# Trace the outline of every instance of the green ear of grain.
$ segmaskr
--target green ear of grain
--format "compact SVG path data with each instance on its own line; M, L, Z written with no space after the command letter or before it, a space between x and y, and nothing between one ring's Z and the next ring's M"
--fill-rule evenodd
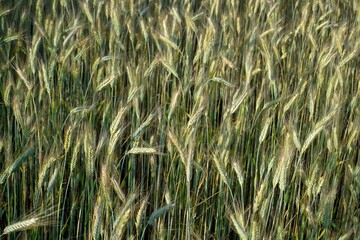
M163 207L158 209L151 214L149 218L148 223L149 225L153 225L153 226L155 225L155 221L164 214L174 208L175 208L175 204L168 204Z

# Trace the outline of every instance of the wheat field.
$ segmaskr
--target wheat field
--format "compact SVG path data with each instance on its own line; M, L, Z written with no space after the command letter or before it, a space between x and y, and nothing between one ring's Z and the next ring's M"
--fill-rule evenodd
M0 239L195 239L360 239L360 2L356 0L246 0L204 0L200 1L180 0L52 0L0 0Z

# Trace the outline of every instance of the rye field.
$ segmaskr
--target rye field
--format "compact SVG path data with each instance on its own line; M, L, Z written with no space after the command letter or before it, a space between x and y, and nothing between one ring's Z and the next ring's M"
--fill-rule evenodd
M313 239L317 240L338 239L345 240L360 239L360 4L357 0L249 0L245 1L229 0L157 0L0 0L0 239L34 239L38 240L69 239L164 239L168 240L233 239Z

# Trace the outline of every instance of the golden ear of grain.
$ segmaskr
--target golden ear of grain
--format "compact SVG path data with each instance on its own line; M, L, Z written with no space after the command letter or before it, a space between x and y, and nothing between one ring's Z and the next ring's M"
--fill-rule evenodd
M158 34L159 39L163 41L166 45L167 46L168 46L180 52L180 50L177 45L177 44L173 42L170 38L165 36L161 34Z
M81 141L82 140L78 139L76 144L73 150L72 157L70 163L70 174L71 176L74 172L78 158L78 157L80 150L81 145Z
M310 132L310 133L305 140L304 143L301 148L300 153L302 156L315 138L324 128L324 126L321 126L317 128Z
M136 138L140 137L139 136L146 127L149 126L153 119L156 115L153 113L151 113L147 118L138 128L132 135L132 138L136 139Z
M158 153L156 149L155 148L147 147L135 147L126 152L126 154L154 154Z
M108 150L107 152L108 156L111 156L115 149L117 143L119 139L123 132L124 132L125 128L120 128L120 129L115 132L115 133L110 136L110 142L109 140Z
M192 114L188 122L187 129L190 129L200 118L202 116L205 109L205 106L200 106L196 111L194 114Z
M248 239L247 236L246 232L242 225L231 211L227 214L237 234L240 239L244 240Z
M188 148L188 155L186 159L186 175L187 183L190 184L192 177L193 167L193 163L194 151L195 151L194 147L194 143L192 140L192 142Z
M97 92L101 91L104 88L110 84L114 83L113 82L117 77L118 76L114 74L108 77L101 83L97 86L96 91Z
M259 144L260 144L265 140L269 126L270 126L272 121L272 117L268 117L266 120L260 135L259 140Z
M219 77L215 77L209 80L212 80L210 81L218 82L226 86L231 88L234 87L233 85L224 79Z
M15 70L21 79L28 90L29 91L31 91L33 87L33 83L30 82L27 78L25 74L19 67L19 66L16 65L14 66Z
M138 233L138 235L139 235L142 222L144 214L145 213L148 202L149 196L146 196L142 201L140 205L139 209L137 213L135 223L136 229Z
M126 201L125 195L123 191L121 189L117 181L114 177L111 177L111 183L113 187L115 192L121 201L124 202Z
M118 129L121 122L125 116L126 111L127 113L128 107L129 106L124 106L126 107L121 107L118 112L116 116L112 122L111 126L110 127L110 133L113 135Z
M47 161L43 166L41 169L40 173L39 171L38 183L37 186L39 192L44 182L46 175L47 177L48 172L52 165L56 162L57 158L54 156L50 156Z
M294 146L292 141L292 137L290 133L286 133L284 144L280 152L280 153L278 161L273 178L273 187L274 189L279 182L279 187L281 191L285 190L288 172L294 152Z
M241 187L243 186L244 179L243 174L243 172L240 165L238 161L234 161L232 164L233 169L237 175L238 180Z
M226 184L229 189L231 189L228 179L228 177L222 162L220 162L217 156L215 155L217 154L213 154L213 158L212 158L217 170L218 170L218 172L222 181Z
M260 184L260 189L258 191L254 200L253 211L256 212L257 212L259 207L263 202L263 200L264 198L267 185L268 179L264 179L261 185Z
M238 108L241 104L249 95L252 91L252 89L245 89L240 95L240 92L238 91L235 93L233 98L231 106L230 111L231 114L235 113Z
M178 97L180 93L179 89L173 96L171 102L169 109L168 118L170 120L173 113L175 109L177 101L178 101Z
M93 211L92 222L92 238L95 240L96 240L99 238L100 232L100 226L102 219L102 211L103 205L101 196L99 195L96 202L95 207Z
M109 174L108 169L109 171L107 164L102 164L101 167L100 179L101 183L101 187L102 191L101 190L102 195L104 198L106 202L107 206L111 206L110 189L109 183L110 184L109 178Z
M0 176L0 184L2 184L8 179L9 173L9 168L6 168L2 173Z
M172 64L164 59L162 59L161 62L164 67L173 75L178 79L179 79L179 77L176 70Z
M64 141L64 146L65 154L67 154L68 150L69 150L72 138L72 133L74 129L74 127L70 125L66 130L65 132Z
M3 97L4 103L6 107L9 107L11 103L11 93L10 95L12 88L13 90L13 85L11 81L8 81L8 82L5 89Z
M56 167L49 181L47 189L47 195L49 195L52 190L53 189L59 173L59 167Z
M185 155L179 142L174 134L169 130L168 129L168 134L167 134L171 143L172 143L178 152L181 160L185 167L186 167L187 163L187 161L185 157Z
M86 157L85 166L86 164L86 173L88 177L92 177L94 173L95 168L94 164L95 165L94 139L95 137L92 130L88 128L86 131L86 134L84 140L84 145L85 149L84 149Z
M3 232L4 235L10 234L10 233L18 231L22 231L33 228L37 226L38 226L39 222L40 219L35 217L36 218L31 218L27 220L21 221L10 225L6 227L5 228Z
M120 220L116 227L115 234L116 238L113 239L121 239L125 229L126 224L127 224L129 219L131 215L131 208L124 213L120 219Z

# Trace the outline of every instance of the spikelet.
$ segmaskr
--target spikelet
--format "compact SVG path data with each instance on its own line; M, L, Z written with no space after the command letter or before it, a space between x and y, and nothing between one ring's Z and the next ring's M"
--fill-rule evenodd
M200 118L202 116L205 109L205 106L202 104L196 111L194 114L192 114L188 122L187 129L190 129Z
M173 75L178 79L179 79L179 77L176 70L172 64L164 59L161 59L161 62L164 67Z
M39 221L40 219L36 217L26 220L22 221L10 225L6 227L5 228L3 232L3 236L4 235L14 232L18 231L22 231L33 228L39 225Z
M293 95L289 101L285 104L283 112L284 112L284 114L289 110L297 98L298 98L299 94L297 93Z
M300 152L301 148L301 143L298 137L298 135L296 131L295 127L292 127L292 136L293 142L294 144L298 151L299 150Z
M258 211L259 206L263 203L263 200L265 196L265 193L267 185L267 180L268 182L267 177L266 180L265 178L260 186L260 189L258 191L254 200L254 202L253 209L254 213Z
M230 111L231 114L235 113L238 108L241 104L249 95L252 91L252 89L246 89L240 94L239 90L235 93L233 98L231 106Z
M101 194L104 198L108 206L111 206L110 192L109 183L110 183L109 180L108 166L106 164L102 164L101 167L100 179L101 185Z
M125 195L123 191L121 189L118 183L114 177L111 177L111 183L115 192L121 201L124 202L126 201Z
M306 193L310 198L314 192L316 177L317 176L319 172L319 168L318 164L315 164L315 166L312 166L311 169L311 176L308 178L307 179L305 183L307 187L306 192Z
M154 154L158 153L156 149L155 148L147 147L135 147L131 148L128 152L127 150L126 154Z
M340 236L338 240L347 240L351 239L352 234L353 236L353 231L355 231L351 229L347 231L347 232Z
M170 38L162 35L163 34L158 34L160 40L162 40L166 45L167 46L176 50L180 52L180 50L177 45L177 44L173 42Z
M178 152L181 160L185 167L186 167L187 163L187 161L185 157L185 155L179 142L174 134L169 130L168 129L168 134L167 134L171 143L172 143Z
M236 67L234 63L229 60L229 59L224 56L221 56L221 57L223 64L227 66L232 69L236 69Z
M301 156L307 149L315 138L324 128L324 126L319 126L321 127L316 128L312 131L310 133L306 139L305 139L304 143L301 148L300 152Z
M150 41L149 40L149 38L147 30L143 19L140 20L140 25L141 31L146 42Z
M215 77L209 80L212 80L210 81L218 82L226 86L231 88L234 87L233 85L224 79L219 77Z
M259 214L261 218L261 219L265 221L266 219L266 215L269 210L269 206L270 202L272 196L270 194L265 200L261 206L259 213Z
M251 225L251 239L254 240L260 240L260 229L259 224L256 220L252 220Z
M242 225L231 211L229 214L228 212L228 217L229 217L233 227L234 227L235 230L238 235L239 238L243 240L246 240L247 238L246 232L245 231Z
M244 181L243 172L238 161L233 161L232 164L233 169L237 175L237 178L241 187L243 186Z
M53 188L57 179L59 172L59 167L56 167L50 179L49 180L48 186L47 189L47 195L49 195Z
M21 79L28 90L29 91L31 91L33 87L33 85L28 79L23 71L16 65L14 66L15 70Z
M144 73L144 77L148 77L150 74L152 72L159 62L159 59L157 58L155 58L151 63L150 65Z
M123 128L122 128L118 130L112 135L111 135L108 147L108 156L111 156L115 149L115 147L117 143L118 140L122 134L125 129Z
M108 140L108 135L107 131L102 131L100 134L98 142L96 148L95 153L95 157L98 158L101 152L101 151L106 144Z
M81 143L80 139L78 139L75 146L73 150L72 157L70 163L70 174L71 176L74 172L78 158L79 153L80 151Z
M99 84L96 89L96 92L99 92L100 91L107 86L113 83L114 79L115 81L117 77L117 75L113 74L111 75L105 79L104 80L104 81Z
M24 122L22 115L21 110L20 104L17 98L16 99L15 95L12 103L12 107L15 118L17 122L20 126L23 126Z
M357 127L356 129L352 131L348 139L347 145L347 149L351 152L352 148L352 144L357 137L359 133L359 131Z
M285 189L289 166L290 166L292 157L293 157L294 151L294 146L292 143L291 135L288 133L286 133L284 146L283 146L281 151L280 154L277 166L275 170L274 176L273 179L273 187L275 187L279 182L279 187L281 191L284 191Z
M66 130L65 132L64 141L64 146L65 154L67 154L71 144L72 137L72 133L74 129L74 127L70 125Z
M329 112L328 114L315 124L314 128L316 129L317 128L327 125L330 120L334 117L337 112L338 112L339 108L335 108L335 109Z
M112 136L116 131L117 131L119 127L121 122L125 116L126 111L128 110L128 106L124 106L126 107L121 107L118 111L117 115L116 116L112 122L110 128L110 132Z
M289 166L290 168L292 158L294 153L294 149L292 144L290 141L290 137L288 134L286 143L286 152L282 153L284 154L283 159L282 159L280 168L282 169L280 177L279 186L279 188L283 191L285 190L287 179L289 171Z
M50 156L47 161L42 167L40 172L39 173L38 181L37 186L39 192L44 182L45 178L47 175L50 168L56 161L57 160L55 156Z
M149 196L146 196L141 202L139 209L137 213L135 222L136 230L138 232L138 236L139 235L142 222L144 214L146 211Z
M142 133L145 128L149 126L155 116L154 112L153 114L152 112L147 118L138 128L132 135L132 139L133 138L135 139L139 137L140 133Z
M308 99L308 103L309 115L309 120L311 121L314 115L314 104L315 100L313 99L316 97L314 97L312 92L310 91Z
M92 224L92 238L95 240L96 240L99 238L100 232L100 225L102 218L102 211L103 205L101 197L99 195L96 202L95 207L93 211Z
M47 72L45 64L41 61L40 63L42 72L42 77L43 75L42 79L44 83L46 91L47 91L50 101L51 99L51 93L49 81Z
M217 156L216 157L216 153L215 155L214 153L212 158L217 170L220 175L221 180L230 188L228 189L231 189L228 179L228 177L222 162L220 162Z
M86 130L84 141L84 150L86 158L85 164L86 168L86 173L88 177L92 177L94 173L95 166L95 158L94 139L95 137L93 133L93 130L88 127L86 127L85 132Z
M198 30L192 18L188 15L187 11L184 11L184 16L186 24L195 34L196 32L197 34Z
M42 37L43 36L38 36L41 34L35 34L34 38L33 36L32 46L29 51L30 66L31 68L32 74L35 74L35 70L37 66L35 65L36 63L35 61L37 52L39 48Z
M10 175L9 172L9 168L6 168L2 173L0 176L0 184L2 184L7 180L9 175Z
M125 229L126 223L128 223L128 221L131 215L131 208L127 210L121 217L118 224L116 226L115 238L113 239L121 239Z
M339 64L339 67L342 67L343 66L354 58L359 55L360 47L358 42L354 50L349 54L348 55L347 57L343 58Z
M170 191L167 184L165 184L165 201L167 204L171 204L173 202L170 194Z
M186 176L187 184L190 184L192 178L193 166L193 160L195 148L194 147L194 141L196 140L192 140L188 149L188 155L186 159Z
M180 91L177 91L173 96L171 101L169 109L168 118L170 120L173 113L175 109L177 101L178 101L178 97L180 93Z
M268 117L266 120L260 135L259 140L259 144L260 144L265 140L269 126L270 126L272 121L272 117Z
M81 6L88 20L91 24L92 25L94 24L94 20L89 8L88 4L85 1Z
M124 204L122 208L117 215L119 216L115 219L113 226L113 238L111 239L120 239L124 229L125 225L128 220L129 219L132 208L133 203L136 198L137 194L133 193L132 192Z
M13 90L13 85L11 81L8 81L7 85L6 83L6 87L3 95L3 100L6 107L9 107L11 102L11 93L10 95L12 88Z

